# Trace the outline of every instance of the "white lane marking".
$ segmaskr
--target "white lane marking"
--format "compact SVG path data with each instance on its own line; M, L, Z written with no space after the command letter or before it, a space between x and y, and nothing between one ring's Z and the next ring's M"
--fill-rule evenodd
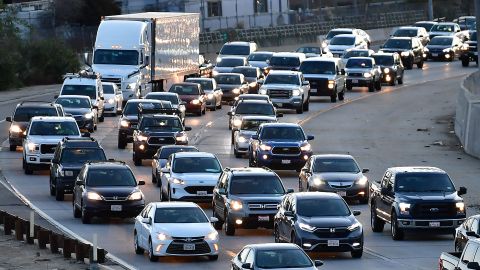
M20 97L11 98L7 100L4 100L0 101L0 104L7 103L11 103L12 101L19 100L27 100L32 98L44 96L53 94L54 93L59 91L61 89L46 89L46 92L44 93L34 95L30 95L27 97L24 96Z

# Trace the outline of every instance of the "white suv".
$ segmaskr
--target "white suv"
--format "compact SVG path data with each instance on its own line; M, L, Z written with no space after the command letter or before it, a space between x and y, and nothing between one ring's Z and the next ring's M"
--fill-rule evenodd
M93 107L97 110L98 120L103 123L104 119L104 95L102 83L98 74L94 73L89 73L84 72L76 74L66 74L64 77L64 81L60 92L60 96L65 95L80 95L89 96L91 100Z
M34 170L46 168L50 165L51 159L53 158L56 146L64 137L68 137L72 138L81 137L81 133L75 120L73 117L37 116L32 118L23 143L23 168L26 174L32 174Z
M248 57L249 55L257 50L257 45L255 42L235 41L233 42L229 42L225 43L217 54L218 54L218 56L216 60L217 64L225 57L236 56L244 57Z

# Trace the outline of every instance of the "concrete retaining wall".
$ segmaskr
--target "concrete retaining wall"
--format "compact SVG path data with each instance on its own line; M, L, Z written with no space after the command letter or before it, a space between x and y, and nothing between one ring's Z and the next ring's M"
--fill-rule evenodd
M480 88L477 86L480 85L480 71L471 74L461 83L461 90L458 96L456 109L455 124L455 132L462 144L466 153L476 157L480 158Z

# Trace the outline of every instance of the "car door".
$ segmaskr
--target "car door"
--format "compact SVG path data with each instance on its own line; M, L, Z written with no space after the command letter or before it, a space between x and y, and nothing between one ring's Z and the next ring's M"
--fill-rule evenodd
M225 212L227 200L228 188L228 178L229 178L227 173L223 172L218 181L217 186L214 191L213 199L214 203L214 210L217 216L222 218L222 220L225 220Z
M161 177L161 193L163 190L164 194L167 194L167 189L171 173L171 169L173 158L174 155L170 155L164 168L161 168L161 173L160 171Z
M312 172L311 166L312 162L312 158L310 157L307 161L304 166L301 170L299 176L299 191L307 191L308 182L308 178L311 176Z
M155 213L154 213L156 208L150 204L150 205L146 210L143 215L142 218L149 218L153 221L152 222L151 224L142 222L142 231L141 246L145 248L149 247L148 246L148 240L150 236L155 237L151 234L153 233L153 222Z
M381 181L379 194L378 195L375 200L376 210L377 208L377 215L382 218L388 220L391 219L387 210L387 205L384 191L386 191L389 183L389 180L392 174L388 171L387 170Z
M404 67L401 60L400 56L397 54L395 54L394 57L394 64L396 67L397 73L397 77L399 78L403 78L404 71Z
M395 200L394 189L394 174L392 174L386 179L385 186L385 192L382 194L381 199L382 201L381 206L387 220L390 220L391 216L391 212L392 206Z
M79 210L81 208L82 200L83 193L85 189L85 182L86 178L87 170L86 168L83 168L80 172L77 177L77 180L79 180L79 182L75 181L74 192L74 202L76 205Z
M344 68L339 66L339 62L336 62L335 64L335 68L336 76L335 74L336 84L338 87L339 85L342 90L345 83L345 77L342 73L342 69Z
M239 252L239 253L232 261L232 269L235 270L241 270L242 268L243 263L245 263L247 256L251 249L247 247L245 248Z
M286 236L285 222L285 218L286 218L284 214L289 205L290 196L288 195L286 195L282 200L282 202L280 204L277 215L277 228L280 240L281 239L286 239L285 234Z
M145 237L144 224L142 221L142 219L148 215L148 210L150 209L151 205L152 204L148 204L141 212L136 218L135 227L136 233L137 231L137 236L138 244L140 247L144 247L144 239Z
M461 270L469 270L468 266L466 265L470 262L474 262L474 259L478 249L478 244L474 242L468 242L466 246L459 261L456 269Z
M248 269L254 269L255 261L255 250L250 250L248 253L244 263L246 264L250 264L250 268ZM247 269L245 268L240 268L243 269Z

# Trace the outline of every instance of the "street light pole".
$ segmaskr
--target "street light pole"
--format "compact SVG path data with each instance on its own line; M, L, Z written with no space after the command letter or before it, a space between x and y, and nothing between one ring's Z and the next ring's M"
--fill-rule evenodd
M433 20L434 19L433 16L433 0L428 0L428 14L429 20Z

